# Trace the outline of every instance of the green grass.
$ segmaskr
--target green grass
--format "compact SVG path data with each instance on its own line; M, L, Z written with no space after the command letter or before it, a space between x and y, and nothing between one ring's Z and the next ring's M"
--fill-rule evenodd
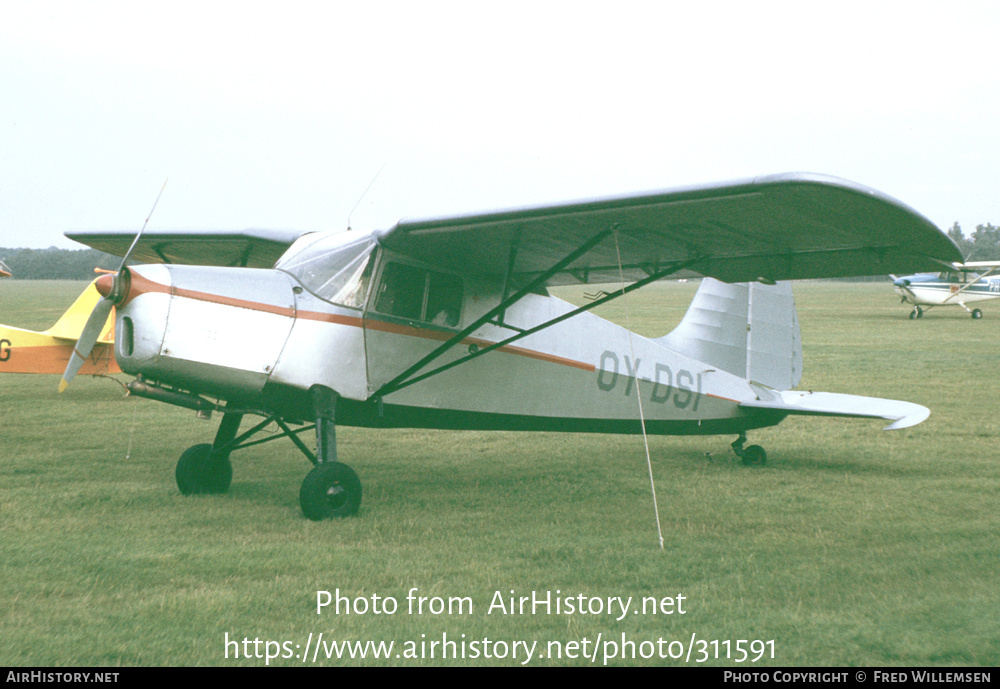
M185 447L212 439L217 422L196 422L193 413L144 400L126 399L113 380L78 377L68 392L58 396L56 376L0 376L0 665L262 665L265 659L226 658L225 637L305 645L310 633L332 640L385 641L426 643L443 638L498 641L559 642L607 640L734 640L774 640L774 656L753 664L711 659L707 664L749 668L767 665L998 665L1000 658L998 410L1000 309L988 307L978 322L958 310L937 309L915 322L886 285L796 284L805 347L804 388L901 398L928 405L933 415L917 428L883 433L878 422L797 418L750 436L769 450L766 468L745 469L727 448L733 437L651 438L651 450L665 549L659 549L642 440L618 436L339 429L340 458L355 467L366 487L360 517L335 522L311 523L300 515L297 491L309 465L285 440L234 454L234 485L226 496L181 497L174 483L174 464ZM486 614L496 590L507 597L559 590L562 596L685 596L685 615L516 615ZM48 328L84 284L0 281L0 323ZM696 285L666 283L629 295L629 321L641 334L662 335L681 317ZM338 589L347 597L393 597L400 605L395 615L316 613L316 591ZM408 615L406 593L415 586L424 597L470 597L472 613ZM322 664L517 664L524 658L443 660L436 659L330 660ZM531 665L590 665L586 658L533 659ZM613 664L684 665L680 660L618 659ZM602 313L623 322L622 305L612 303ZM581 291L565 290L566 297L579 302Z

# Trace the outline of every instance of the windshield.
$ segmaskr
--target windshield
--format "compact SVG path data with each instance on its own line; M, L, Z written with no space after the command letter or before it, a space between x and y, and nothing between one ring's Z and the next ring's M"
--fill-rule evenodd
M354 308L362 308L367 293L371 272L371 256L376 244L370 233L342 233L309 235L296 242L274 267L295 276L307 290L321 298L337 304Z

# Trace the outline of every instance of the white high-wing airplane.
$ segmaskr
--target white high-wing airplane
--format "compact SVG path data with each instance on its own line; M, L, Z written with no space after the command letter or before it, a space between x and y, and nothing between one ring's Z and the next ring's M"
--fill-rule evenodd
M935 306L958 305L967 311L974 320L982 317L982 311L978 308L970 308L966 305L1000 298L1000 277L997 273L1000 268L1000 261L982 261L980 262L956 263L940 273L910 275L898 278L892 274L895 291L901 296L903 301L914 306L910 314L911 319L921 318L924 312Z
M131 237L120 234L68 234L82 243L125 257L120 271L97 281L103 296L91 319L101 323L116 306L115 355L133 394L223 416L214 441L185 450L175 472L181 493L224 493L233 478L229 455L237 449L287 435L315 465L301 485L300 502L306 517L316 520L354 514L362 499L361 481L336 455L335 425L640 433L639 399L649 434L736 434L735 451L748 465L766 461L764 449L745 445L748 430L775 425L790 414L885 418L897 429L921 422L930 412L917 404L845 394L794 391L803 371L799 325L788 280L926 270L961 258L952 241L915 211L871 189L829 177L795 174L618 198L422 221L404 221L385 231L296 234L272 232L165 234ZM659 339L642 338L588 311L657 279L705 276L686 317L674 331ZM548 294L547 287L579 283L613 284L606 296L578 308ZM86 358L94 326L81 335L77 356ZM251 441L255 434L273 423L284 432ZM315 454L298 436L315 428ZM250 413L263 419L241 433L242 418ZM74 358L63 377L66 387L80 363ZM124 267L132 255L151 264Z

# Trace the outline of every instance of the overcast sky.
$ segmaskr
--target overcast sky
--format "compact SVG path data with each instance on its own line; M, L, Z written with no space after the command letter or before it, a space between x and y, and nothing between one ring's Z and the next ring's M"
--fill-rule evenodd
M910 205L944 230L959 221L968 235L980 223L1000 224L1000 2L800 2L469 2L211 2L64 2L0 0L0 247L81 247L61 236L67 230L139 229L166 178L170 180L149 225L156 229L288 228L307 231L392 226L397 220L575 200L795 171L831 174L876 188Z

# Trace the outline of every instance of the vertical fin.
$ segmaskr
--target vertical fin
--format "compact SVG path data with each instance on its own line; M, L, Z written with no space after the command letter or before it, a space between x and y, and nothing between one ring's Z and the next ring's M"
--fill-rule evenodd
M669 334L657 340L663 346L732 374L759 384L780 390L792 389L800 382L802 373L802 354L800 330L790 282L767 285L759 283L725 283L705 277L682 322Z
M97 291L94 284L96 280L91 282L88 286L74 302L60 317L54 325L43 333L55 337L74 340L78 339L92 311L102 297ZM109 320L98 341L103 342L111 342L111 336L103 337L110 331L113 335L113 323L112 316L109 316Z

